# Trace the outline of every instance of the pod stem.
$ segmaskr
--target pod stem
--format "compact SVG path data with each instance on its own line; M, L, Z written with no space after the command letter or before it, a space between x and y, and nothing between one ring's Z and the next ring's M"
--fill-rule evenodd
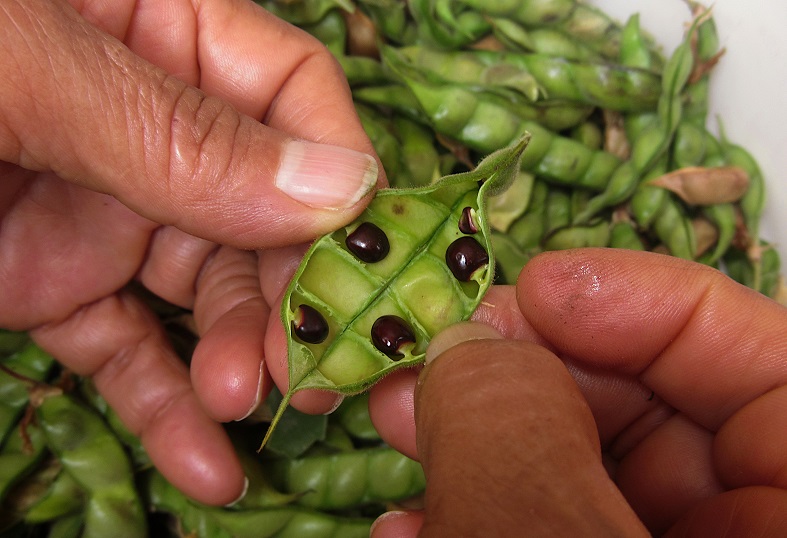
M256 452L261 453L271 436L287 408L290 400L294 394L294 390L288 390L283 396L274 416L271 421L264 437Z

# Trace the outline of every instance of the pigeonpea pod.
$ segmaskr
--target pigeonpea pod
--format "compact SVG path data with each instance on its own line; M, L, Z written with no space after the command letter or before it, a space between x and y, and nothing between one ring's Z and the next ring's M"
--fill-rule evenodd
M147 524L144 510L134 482L134 476L129 459L122 445L97 412L68 394L48 393L36 403L36 417L45 437L47 446L60 460L65 471L69 472L89 496L85 508L82 537L104 537L108 536L125 537L144 537L147 533Z
M86 495L83 489L76 481L70 473L61 469L44 494L26 511L24 518L27 523L33 524L53 521L74 514L82 514L86 501Z
M504 190L517 177L521 156L531 138L526 134L517 143L485 157L474 170L445 177L433 185L416 189L386 189L379 192L355 222L315 241L304 257L284 295L280 317L287 329L289 385L262 443L260 450L274 430L293 393L306 388L323 389L349 394L362 392L387 373L422 362L428 342L436 332L451 324L469 318L493 281L494 257L489 241L490 227L487 214L487 196ZM474 225L471 230L459 224L469 217ZM382 254L378 247L383 239L387 245ZM366 245L358 249L349 247L361 243ZM364 241L356 241L360 233L364 235ZM308 323L309 331L301 330Z
M35 424L19 423L11 432L0 449L0 505L4 501L11 488L33 472L46 453L46 446L43 433Z
M290 506L250 509L240 509L209 507L193 502L178 491L157 472L149 472L143 477L144 487L152 507L155 511L170 513L177 517L179 525L187 535L202 538L354 538L368 538L372 521L366 518L350 517L339 517L301 506Z
M269 468L273 484L283 492L299 495L296 502L301 505L324 510L336 510L367 505L371 503L390 502L406 499L422 492L425 486L425 477L419 463L388 447L359 448L353 451L302 457L297 459L280 459L272 462Z
M613 223L610 229L609 246L613 248L619 248L633 250L647 250L643 240L637 231L635 226L629 220L621 220Z
M253 0L258 4L278 17L296 25L311 25L319 22L332 10L339 8L343 9L349 12L354 9L353 3L349 0Z
M371 420L368 407L369 397L368 392L346 397L333 416L335 421L339 425L352 437L364 441L380 441L380 436Z
M416 66L447 82L468 85L490 91L497 89L513 90L530 101L563 99L611 110L626 111L653 110L660 96L661 77L654 72L605 62L571 61L563 58L545 55L482 50L462 51L442 51L420 46L400 48L399 52Z
M14 427L29 401L29 390L35 382L43 381L52 370L55 363L54 358L29 340L26 345L11 355L0 359L0 446Z

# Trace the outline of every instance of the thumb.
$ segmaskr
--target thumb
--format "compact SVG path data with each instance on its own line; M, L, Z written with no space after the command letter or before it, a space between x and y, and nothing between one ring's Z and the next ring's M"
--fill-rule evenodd
M135 55L124 44L89 24L65 2L46 0L10 1L0 11L0 32L6 53L0 63L0 158L31 170L50 171L81 186L112 195L139 214L163 224L170 224L199 237L240 247L261 248L298 243L337 228L353 219L363 208L378 179L377 162L372 156L346 148L297 140L236 111L228 102L202 93ZM335 121L348 122L348 139L357 140L363 131L352 112L352 102L333 58L305 34L295 46L307 49L302 65L290 66L301 73L310 70L327 96L338 100L345 109L333 110ZM326 113L326 107L301 103L299 122L326 120L309 116Z
M415 403L418 452L427 478L424 522L421 536L465 535L481 528L489 536L520 536L525 528L528 536L615 536L648 535L608 476L602 464L597 433L591 412L570 374L554 354L529 342L488 338L492 330L487 326L461 323L443 332L432 341L427 360L432 359L419 378Z

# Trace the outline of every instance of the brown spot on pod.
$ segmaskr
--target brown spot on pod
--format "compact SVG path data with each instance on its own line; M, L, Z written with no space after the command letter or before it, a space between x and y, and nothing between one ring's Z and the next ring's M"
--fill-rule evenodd
M372 342L379 351L394 359L403 357L404 353L401 351L404 346L415 343L415 337L413 332L408 323L400 317L392 315L388 315L379 317L373 324L371 331Z
M297 308L292 324L293 331L297 338L306 343L315 344L322 343L327 337L329 332L329 328L326 320L316 309L306 304L302 304Z
M370 222L364 222L357 227L352 233L347 236L345 243L348 249L357 257L364 262L371 263L377 262L383 259L388 254L390 247L388 239L382 229Z
M474 219L475 215L475 211L470 207L465 207L463 210L459 220L458 227L461 232L467 234L474 234L478 232L478 228L476 223Z
M465 236L457 239L449 245L446 251L446 262L453 275L460 281L465 282L469 281L475 271L489 263L489 258L487 253L479 242L471 236Z

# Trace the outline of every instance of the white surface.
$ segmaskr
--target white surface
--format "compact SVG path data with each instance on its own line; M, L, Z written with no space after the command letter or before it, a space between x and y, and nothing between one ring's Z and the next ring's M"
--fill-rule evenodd
M728 139L744 147L757 159L766 179L766 205L760 236L776 244L782 259L782 274L787 275L787 172L787 36L784 30L787 19L787 2L783 0L707 0L704 5L712 5L721 45L727 51L712 74L709 125L717 133L715 117L721 116ZM657 38L667 55L679 43L691 14L683 0L589 0L593 4L623 23L634 12L640 13L640 26Z

